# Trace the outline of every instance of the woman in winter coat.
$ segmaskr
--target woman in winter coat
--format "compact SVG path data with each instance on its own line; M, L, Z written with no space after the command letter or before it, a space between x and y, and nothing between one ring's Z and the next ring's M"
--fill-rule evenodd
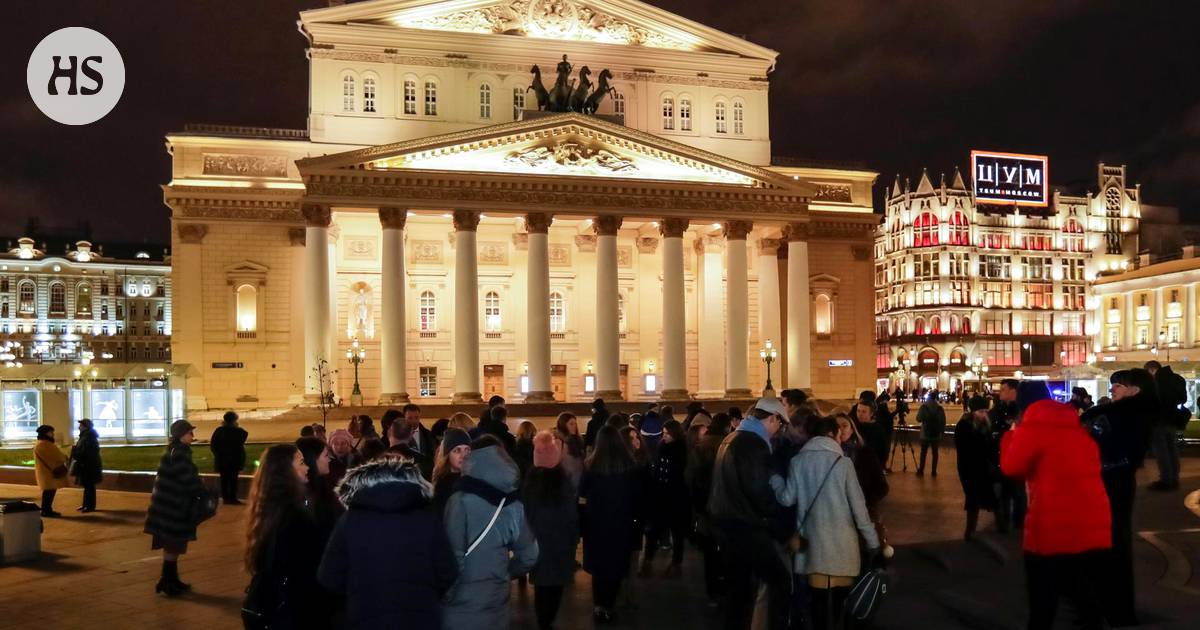
M433 491L432 502L432 508L440 519L444 513L446 503L454 491L455 485L461 477L465 461L471 450L471 440L467 431L455 428L448 428L445 433L436 453L434 468L432 474Z
M441 520L427 508L433 491L414 462L385 454L349 471L336 491L348 510L338 521L327 545L317 573L319 582L326 588L344 597L346 629L402 628L409 630L442 630L442 599L458 575L458 566Z
M853 462L856 476L862 489L868 511L873 521L879 522L878 506L890 491L886 476L874 450L868 447L857 426L844 414L839 414L835 417L839 430L837 439L843 450L843 454Z
M1025 381L1018 386L1017 401L1021 414L1021 421L1001 439L1001 470L1007 476L1024 480L1028 487L1029 505L1025 519L1023 544L1030 610L1028 627L1032 630L1050 629L1053 625L1059 599L1065 597L1074 605L1079 627L1100 628L1103 623L1095 576L1102 571L1104 552L1112 547L1111 522L1108 499L1101 478L1099 449L1079 421L1077 412L1072 406L1051 400L1045 382Z
M680 423L672 420L662 426L662 437L656 460L650 469L649 508L649 527L642 564L641 575L651 575L652 563L660 541L670 532L672 546L672 560L664 575L671 578L680 578L685 543L691 526L691 501L685 476L688 454L685 434Z
M988 408L987 401L979 395L968 400L968 410L957 423L954 432L954 440L957 457L957 472L963 490L966 521L964 540L971 540L976 530L980 510L993 511L998 505L993 483L999 480L998 462L993 459L995 451L987 412Z
M536 426L530 420L522 420L517 427L515 447L512 456L517 465L522 479L532 466L533 452L533 439L537 432Z
M54 511L53 504L57 491L67 485L66 457L55 443L55 428L49 425L42 425L37 428L37 441L33 449L35 468L35 476L37 485L42 492L41 513L43 517L52 518L61 517L61 513Z
M475 440L463 469L463 475L446 505L445 526L459 569L459 579L446 597L443 624L447 630L503 629L509 627L509 581L530 571L538 557L538 545L526 520L524 507L518 493L518 469L500 442L491 435Z
M77 510L83 513L88 513L96 510L96 485L102 480L102 464L98 433L94 430L92 421L86 418L78 421L79 437L71 452L71 471L76 481L76 485L82 486L83 492L82 504Z
M290 444L278 444L270 447L264 452L252 486L247 527L244 565L258 591L261 613L268 616L264 620L272 629L325 628L331 624L330 596L317 582L317 572L328 534L319 524L306 495L306 486L311 482L310 470L300 449Z
M529 575L534 587L534 603L539 630L551 630L560 605L565 585L571 582L575 569L576 550L579 539L579 528L576 487L561 465L564 455L564 448L555 434L549 431L541 431L534 437L533 466L524 479L522 486L522 497L529 523L538 544L538 559Z
M178 573L178 558L187 552L188 543L196 538L197 523L193 509L198 502L207 501L208 496L192 458L191 444L194 440L194 427L185 420L177 420L170 426L170 440L166 450L160 460L150 500L144 532L152 536L152 550L163 549L162 577L156 585L156 592L172 597L190 589L190 585L180 581Z
M584 441L580 433L576 416L568 412L559 413L555 426L555 435L563 445L563 449L561 466L577 491L583 470L585 451Z
M605 425L609 417L610 413L602 399L594 399L592 406L592 415L586 426L584 440L586 449L590 450L595 448L595 442L599 429Z
M812 437L790 463L787 480L774 475L769 481L778 501L785 506L798 505L796 530L808 540L808 551L794 555L793 573L807 576L811 592L811 614L814 628L832 628L838 623L848 591L863 564L859 546L859 536L865 541L868 559L876 556L881 543L870 517L852 462L843 455L841 446L837 443L838 425L834 418L822 418L810 422Z
M640 487L637 481L637 469L634 458L616 428L606 426L597 431L595 449L587 462L581 482L580 499L585 504L582 524L583 542L583 568L592 575L593 611L595 620L602 623L613 620L613 610L621 582L630 572L634 542L638 536L636 507L639 502Z

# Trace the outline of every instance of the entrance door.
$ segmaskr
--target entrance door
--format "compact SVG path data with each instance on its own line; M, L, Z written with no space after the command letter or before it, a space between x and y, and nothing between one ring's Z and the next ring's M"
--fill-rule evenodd
M621 394L622 400L629 400L628 375L628 364L619 364L619 387Z
M567 398L567 381L566 370L567 366L564 364L555 364L551 366L551 387L553 395L555 401L561 402L565 402Z
M484 390L483 395L485 399L489 398L494 395L504 396L504 376L503 365L483 365L484 383Z

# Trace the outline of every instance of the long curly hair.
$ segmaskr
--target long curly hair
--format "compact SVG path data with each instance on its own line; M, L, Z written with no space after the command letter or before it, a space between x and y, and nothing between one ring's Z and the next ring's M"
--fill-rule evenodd
M270 447L263 453L260 465L254 476L249 503L244 562L245 569L252 574L257 573L268 545L289 513L295 513L304 509L305 486L293 471L294 458L299 449L293 444L278 444Z

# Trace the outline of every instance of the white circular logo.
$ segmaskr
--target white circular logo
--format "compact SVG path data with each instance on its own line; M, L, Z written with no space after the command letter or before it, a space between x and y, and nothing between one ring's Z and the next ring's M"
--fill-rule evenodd
M45 115L60 123L70 125L85 125L96 121L108 114L120 99L125 83L125 69L121 55L113 43L99 32L83 27L66 27L49 34L33 50L27 66L27 88L34 102Z

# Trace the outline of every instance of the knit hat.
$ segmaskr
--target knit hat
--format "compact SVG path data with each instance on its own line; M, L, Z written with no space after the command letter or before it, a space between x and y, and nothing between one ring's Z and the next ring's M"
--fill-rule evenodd
M560 464L562 456L562 449L558 440L553 433L547 430L542 430L537 433L533 439L533 466L539 468L555 468Z
M968 408L971 412L984 410L988 410L988 402L983 396L975 395L968 400Z
M1042 400L1046 400L1051 398L1049 391L1045 382L1041 381L1021 381L1017 390L1017 404L1020 411L1023 412L1030 406L1035 403Z
M647 436L661 436L663 431L663 422L661 417L655 412L648 412L642 419L640 425L640 434Z
M712 418L706 411L701 411L694 416L690 425L691 426L709 426L712 422Z
M471 437L467 432L461 429L453 428L448 428L443 436L442 443L443 453L448 453L458 446L469 446L471 443Z
M177 420L170 425L170 436L172 441L180 441L183 436L190 432L193 432L195 427L192 424L185 420Z

